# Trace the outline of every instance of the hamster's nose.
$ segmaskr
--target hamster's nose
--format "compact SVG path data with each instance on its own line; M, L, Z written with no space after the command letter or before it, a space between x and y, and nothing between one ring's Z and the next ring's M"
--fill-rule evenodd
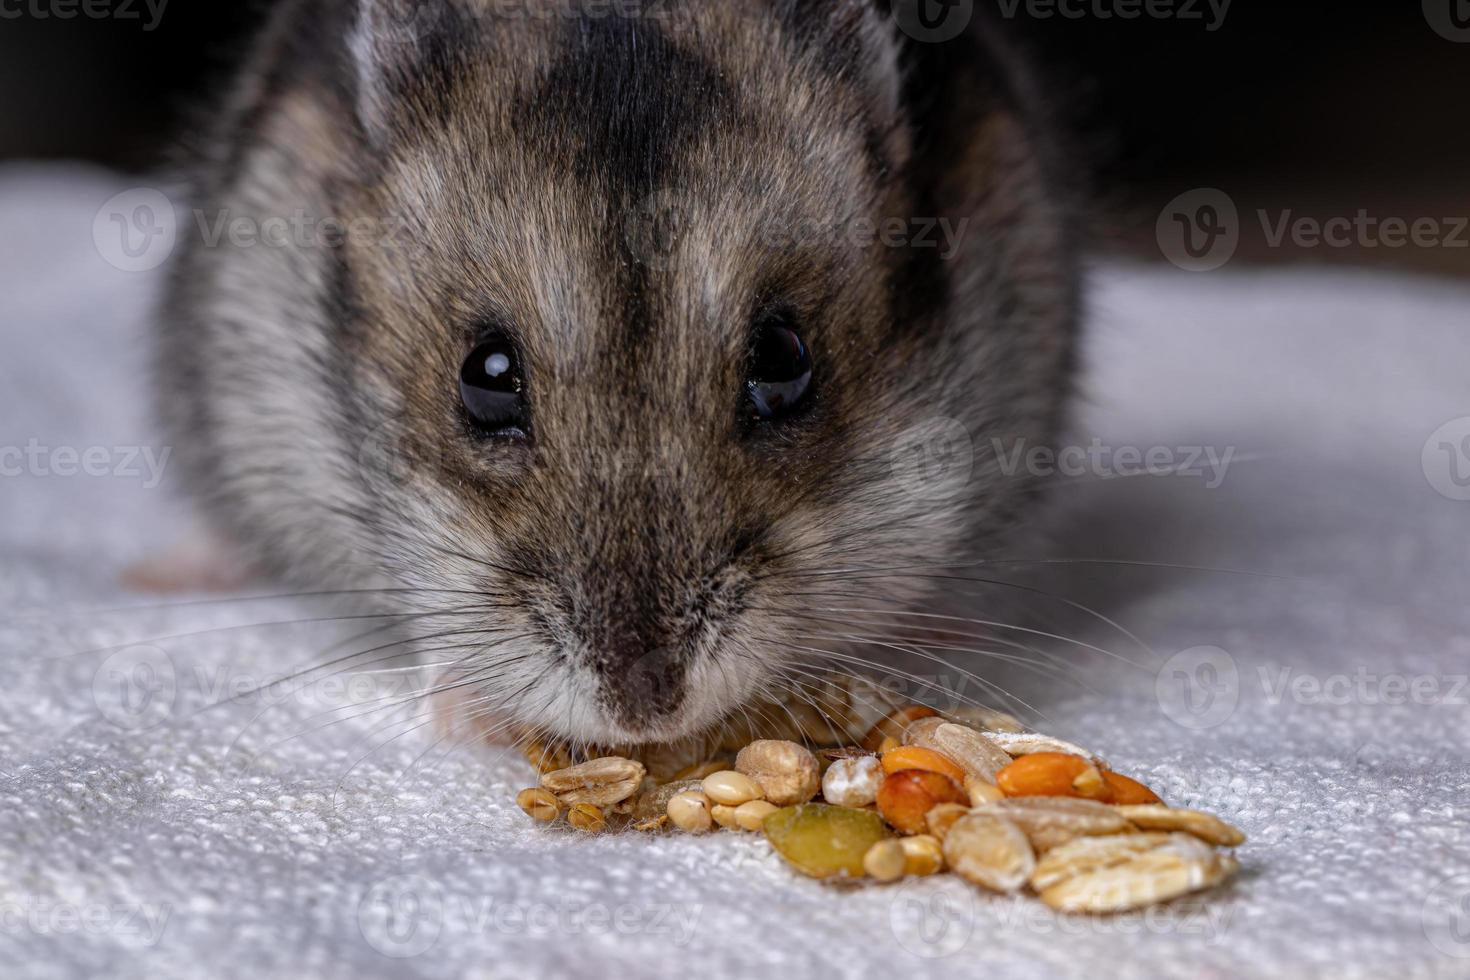
M654 714L667 714L677 706L681 687L673 659L666 651L658 650L646 654L633 660L622 679L622 685L629 701Z
M674 715L683 700L684 673L680 659L671 651L661 648L650 650L646 645L638 644L635 650L631 645L616 644L614 649L608 650L602 673L603 700L612 715L620 725L631 733L645 733L656 731Z

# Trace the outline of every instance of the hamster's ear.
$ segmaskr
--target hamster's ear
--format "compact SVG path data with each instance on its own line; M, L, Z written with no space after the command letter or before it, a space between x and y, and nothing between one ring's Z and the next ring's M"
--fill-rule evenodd
M451 15L452 0L350 0L356 8L353 26L348 38L348 49L355 82L357 114L364 129L376 144L386 143L390 131L395 97L410 87L424 50L444 28Z

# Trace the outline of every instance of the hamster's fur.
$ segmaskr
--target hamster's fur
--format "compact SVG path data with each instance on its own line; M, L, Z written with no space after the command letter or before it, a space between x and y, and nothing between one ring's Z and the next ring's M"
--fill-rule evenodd
M381 589L422 614L415 627L483 712L582 741L666 740L704 729L829 650L835 609L924 610L931 579L904 572L978 558L1022 520L1035 488L1026 474L1005 472L995 446L1048 445L1065 414L1079 293L1073 208L1030 77L984 19L944 44L914 40L873 0L662 0L583 4L564 0L284 0L218 111L196 161L193 206L206 218L295 219L309 230L248 243L187 241L163 316L158 382L178 461L209 518L260 567L304 588ZM753 318L774 303L791 312L813 359L812 393L802 412L777 424L751 424L743 408ZM513 337L524 361L531 430L524 441L486 439L467 424L457 385L461 363L489 324ZM958 491L934 492L905 460L929 434L958 427L974 451ZM966 222L956 252L866 232L893 217L918 234L926 221Z

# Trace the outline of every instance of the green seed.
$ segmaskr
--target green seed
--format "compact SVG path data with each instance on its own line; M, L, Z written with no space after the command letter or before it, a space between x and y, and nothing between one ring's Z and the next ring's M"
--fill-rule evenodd
M864 875L863 859L870 847L889 835L881 817L874 812L820 804L803 804L778 810L766 817L763 826L766 835L778 853L802 873L818 878L839 876L860 877Z

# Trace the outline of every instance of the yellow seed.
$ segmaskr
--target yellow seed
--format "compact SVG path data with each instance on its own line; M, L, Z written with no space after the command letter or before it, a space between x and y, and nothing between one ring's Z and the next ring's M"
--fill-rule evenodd
M868 876L880 882L896 881L905 875L908 862L905 849L898 839L886 839L873 844L866 852L863 859L863 868Z
M905 874L912 876L926 876L936 874L944 869L944 861L941 843L935 836L925 834L902 838L899 841L905 860Z
M710 810L710 802L703 792L688 791L676 795L669 800L667 810L669 819L678 829L691 833L700 833L707 832L713 827L713 819Z
M731 807L735 807L763 797L761 786L752 778L742 773L729 770L725 770L711 774L703 779L702 788L706 796L715 803Z
M966 778L964 786L969 796L972 807L980 807L997 802L1005 798L1005 794L994 783L988 783L974 777Z
M725 829L734 829L737 825L735 814L737 808L721 804L715 804L710 807L710 814L715 824Z
M607 822L602 810L593 804L581 803L573 805L568 811L567 816L568 823L576 829L591 834L596 834L601 832L606 828Z
M970 813L970 807L961 804L945 803L931 808L925 815L926 824L930 835L942 842L949 829L956 821Z
M735 820L738 827L743 830L758 832L762 830L765 818L778 809L775 805L763 800L753 800L735 808Z
M1072 786L1083 798L1111 801L1111 788L1105 779L1101 771L1095 766L1089 766L1073 779Z
M555 795L545 789L537 788L529 788L516 795L516 802L524 811L534 819L541 822L553 822L561 815L562 805Z

